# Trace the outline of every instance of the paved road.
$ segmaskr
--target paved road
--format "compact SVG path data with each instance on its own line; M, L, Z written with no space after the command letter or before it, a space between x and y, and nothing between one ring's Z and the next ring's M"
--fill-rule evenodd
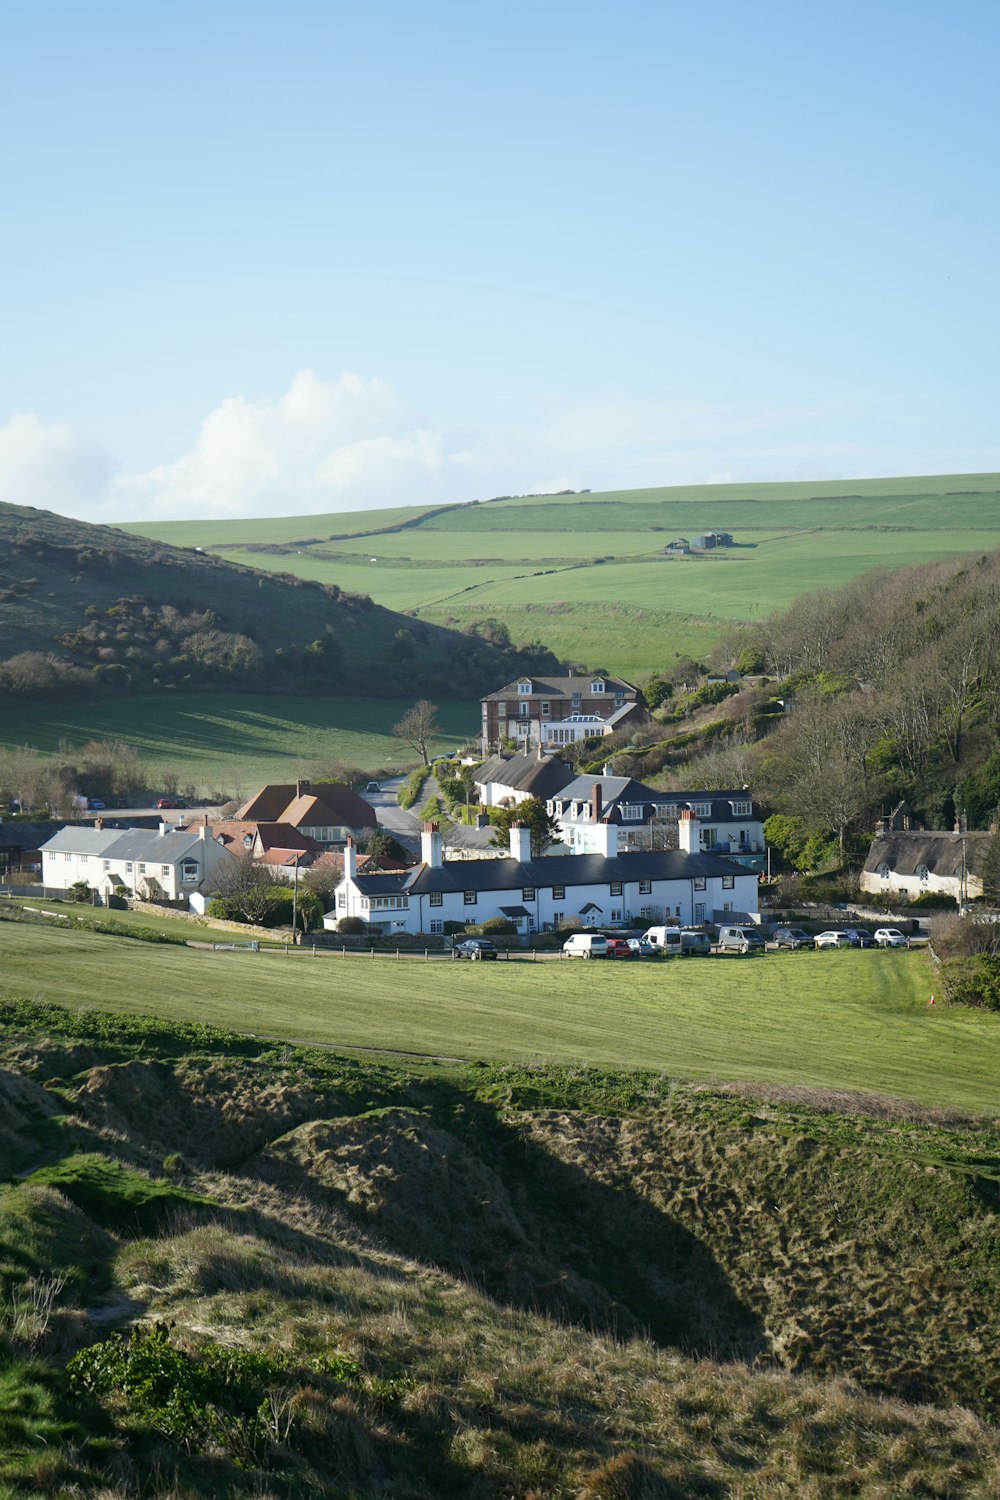
M398 840L405 847L419 853L421 824L413 812L400 808L397 799L397 794L403 782L404 777L394 777L380 782L381 789L379 793L362 792L361 795L375 810L379 825Z
M122 820L132 818L160 818L172 824L182 819L189 823L196 821L206 813L214 820L221 816L221 809L214 805L194 805L184 809L160 809L155 806L138 808L131 807L81 810L76 816L80 819L98 817L106 819Z

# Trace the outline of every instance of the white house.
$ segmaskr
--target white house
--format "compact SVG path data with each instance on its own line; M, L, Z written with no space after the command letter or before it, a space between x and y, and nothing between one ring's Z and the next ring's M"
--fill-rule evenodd
M42 882L47 889L64 891L82 880L102 897L122 891L147 899L182 899L203 888L207 879L220 863L232 861L233 856L211 837L210 830L203 824L191 830L170 829L164 822L155 830L130 829L126 830L68 826L61 829L42 846Z
M698 850L723 855L759 873L765 861L764 829L748 790L676 793L657 791L630 777L583 775L572 780L546 800L547 811L557 820L563 844L574 853L598 852L603 846L602 823L614 823L618 830L618 849L627 852L679 847L679 823L682 812L689 811L697 818Z
M988 851L994 836L990 831L952 832L926 831L888 831L876 833L860 881L862 890L884 895L887 901L908 900L929 892L953 896L959 905L983 896L983 871Z
M575 771L556 756L546 754L540 749L507 756L495 755L483 762L475 772L475 784L480 802L487 807L513 806L531 797L544 801L574 779Z
M529 830L516 824L511 828L509 858L443 861L441 836L435 824L424 825L421 865L392 875L358 872L353 844L345 852L345 878L337 888L334 909L323 920L332 929L342 917L358 917L377 933L443 934L447 922L479 923L497 916L512 920L520 933L559 928L565 921L593 927L627 926L635 918L652 923L667 920L696 925L723 911L747 912L757 909L757 876L732 862L697 850L697 821L689 812L681 818L681 849L652 853L618 853L616 825L604 823L605 851L598 853L531 858Z

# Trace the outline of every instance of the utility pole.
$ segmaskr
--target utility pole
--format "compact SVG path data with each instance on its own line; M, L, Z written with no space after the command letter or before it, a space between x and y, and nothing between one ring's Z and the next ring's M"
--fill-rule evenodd
M299 855L296 853L293 868L293 902L292 925L292 941L293 947L297 942L297 892L299 861Z

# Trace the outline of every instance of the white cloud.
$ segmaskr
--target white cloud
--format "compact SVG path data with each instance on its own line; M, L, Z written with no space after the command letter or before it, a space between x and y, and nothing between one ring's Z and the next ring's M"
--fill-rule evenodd
M736 402L630 400L533 402L519 422L448 431L411 410L383 379L346 372L331 382L306 369L295 375L285 393L270 401L230 396L204 418L190 453L123 478L107 452L69 427L28 414L15 415L0 430L0 498L99 520L264 516L460 501L500 494L781 479L858 476L867 473L942 472L989 468L996 454L916 454L863 440L874 412L837 403L779 406L752 399Z
M10 503L57 510L72 514L86 513L107 494L116 467L111 457L101 448L65 424L47 424L32 413L15 413L0 429L0 500Z

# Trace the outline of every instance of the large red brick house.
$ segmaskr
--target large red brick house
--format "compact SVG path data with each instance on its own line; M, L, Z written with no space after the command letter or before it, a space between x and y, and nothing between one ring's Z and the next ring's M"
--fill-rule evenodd
M552 677L522 677L482 699L481 742L484 756L500 748L505 740L512 740L520 751L536 746L549 751L589 736L610 733L626 722L639 724L646 715L636 687L622 679L600 673Z

